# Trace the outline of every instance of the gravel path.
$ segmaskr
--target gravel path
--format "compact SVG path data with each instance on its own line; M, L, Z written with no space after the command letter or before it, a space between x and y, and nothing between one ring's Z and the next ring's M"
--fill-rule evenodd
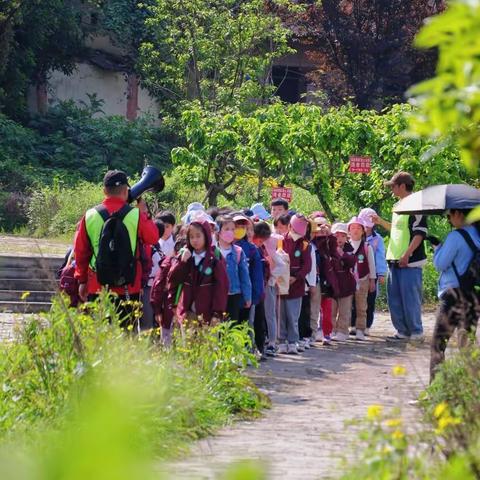
M425 386L428 379L429 343L417 346L409 344L393 345L386 343L384 337L393 332L388 315L382 314L377 317L371 337L365 343L349 340L346 344L314 348L299 356L280 356L263 364L252 374L257 384L272 398L272 408L259 420L239 423L221 430L216 436L197 442L188 457L168 466L167 470L174 479L218 479L229 464L242 459L256 459L267 467L269 479L289 478L306 480L338 477L341 459L356 455L352 443L355 439L355 427L345 425L350 420L364 417L369 405L379 403L387 407L401 406L405 416L413 419L419 412L411 403ZM406 377L393 377L391 368L396 365L404 365L408 371ZM434 320L433 314L426 314L424 318L427 334L432 331Z

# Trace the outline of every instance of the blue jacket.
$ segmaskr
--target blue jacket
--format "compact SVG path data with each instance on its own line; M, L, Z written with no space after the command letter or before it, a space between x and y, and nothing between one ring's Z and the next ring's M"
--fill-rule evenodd
M466 271L473 257L473 253L461 234L454 230L448 234L444 242L435 250L433 262L436 269L440 274L438 286L438 296L440 297L446 290L459 287L459 283L457 278L453 269L453 261L460 276L463 275ZM468 232L476 246L480 249L480 236L477 230L474 226L467 226L462 228Z
M262 260L258 249L255 245L244 238L236 242L237 245L241 247L246 256L249 269L249 273L252 286L252 304L257 305L262 299L264 292L264 276Z
M252 300L252 286L249 273L247 260L244 252L240 249L240 259L235 249L240 247L232 245L232 250L226 257L227 274L229 279L229 295L236 294L242 294L244 303Z
M372 246L374 253L375 257L375 261L376 273L377 277L381 276L386 277L388 270L386 259L386 254L384 241L381 235L374 231L372 235L367 238L367 242Z

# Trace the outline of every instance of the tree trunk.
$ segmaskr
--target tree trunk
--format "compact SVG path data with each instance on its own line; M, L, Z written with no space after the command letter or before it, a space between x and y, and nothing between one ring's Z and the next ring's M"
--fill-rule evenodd
M263 162L260 164L258 173L259 175L257 187L256 201L259 202L261 201L261 192L263 188L264 184L264 167Z
M320 185L315 185L314 188L314 192L318 199L323 210L327 217L331 222L335 222L335 217L331 208L324 196Z

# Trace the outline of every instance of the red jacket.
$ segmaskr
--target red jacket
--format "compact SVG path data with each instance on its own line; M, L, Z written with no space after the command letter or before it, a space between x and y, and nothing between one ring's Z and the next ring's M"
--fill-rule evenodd
M338 287L338 292L337 297L340 298L347 297L354 294L356 290L356 280L354 276L353 269L357 260L353 254L353 249L349 243L346 243L344 247L344 255L335 261L336 265L335 272L337 277Z
M88 294L96 294L101 290L102 286L98 283L95 272L93 272L89 266L90 261L93 253L86 229L84 216L81 221L75 237L74 246L75 258L76 262L75 277L79 283L87 283ZM148 218L145 213L140 213L138 228L138 238L145 244L155 244L159 239L159 232L154 222ZM141 289L141 283L142 271L138 243L137 241L136 259L137 258L136 273L135 282L127 287L130 294L138 294ZM107 209L110 214L117 211L125 205L124 201L117 197L106 197L102 203ZM125 295L125 289L122 287L115 287L110 290L120 295Z
M310 252L311 247L308 241L303 237L295 241L288 233L284 238L283 245L283 250L290 256L290 276L296 279L294 283L290 285L289 294L282 297L289 299L300 298L305 295L305 280L306 276L310 271L312 267L311 250Z
M195 314L203 317L203 323L209 324L213 315L221 319L226 310L229 288L229 284L225 261L222 256L216 259L215 250L212 246L210 225L206 221L191 223L201 227L205 235L207 248L205 258L196 267L193 256L186 262L181 262L181 254L173 260L172 267L168 276L168 289L174 291L182 284L181 291L176 313L179 319L184 319L188 312L192 312L192 305L195 304ZM193 251L188 238L186 247Z

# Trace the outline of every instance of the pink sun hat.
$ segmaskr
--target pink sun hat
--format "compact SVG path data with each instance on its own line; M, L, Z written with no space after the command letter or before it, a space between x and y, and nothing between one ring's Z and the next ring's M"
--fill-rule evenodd
M364 223L365 227L372 228L376 225L371 221L372 216L377 216L377 214L375 210L371 208L363 208L359 213L358 217L362 219Z
M365 229L366 226L364 220L359 216L355 216L351 218L347 225L348 231L350 227L350 226L354 224L357 224L361 226Z
M292 228L294 232L298 234L298 235L305 236L309 222L302 214L295 213L297 214L293 215L290 221L291 228Z

